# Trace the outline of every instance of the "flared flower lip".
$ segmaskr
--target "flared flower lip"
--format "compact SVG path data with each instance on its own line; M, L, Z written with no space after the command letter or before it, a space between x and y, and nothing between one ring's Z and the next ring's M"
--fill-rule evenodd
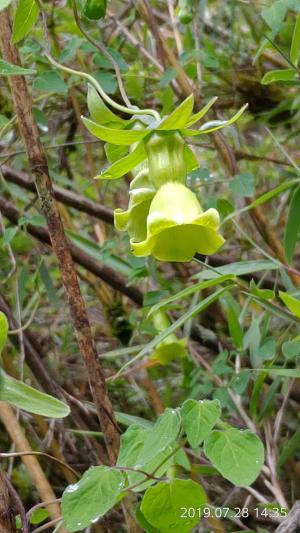
M170 220L164 219L157 216L153 216L149 215L148 224L148 236L143 242L135 242L132 238L130 242L133 253L138 256L154 255L158 260L176 262L186 262L191 261L193 257L197 252L205 255L209 255L214 253L224 244L225 240L217 231L219 224L219 213L213 208L211 208L200 214L192 221L183 221L184 216L182 213ZM181 230L187 230L187 234L185 239L176 245L176 237L182 239ZM167 237L170 244L172 245L164 250L163 242ZM193 230L194 236L190 235ZM174 242L170 243L173 238Z

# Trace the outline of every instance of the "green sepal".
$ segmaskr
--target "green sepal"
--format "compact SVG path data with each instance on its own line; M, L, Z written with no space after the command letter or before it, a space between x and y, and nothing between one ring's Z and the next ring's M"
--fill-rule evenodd
M103 173L95 177L94 179L115 179L119 178L123 176L130 171L139 164L143 162L147 157L143 142L140 142L135 148L134 150L124 157L115 162L109 167L105 169Z
M82 121L89 131L96 137L106 142L118 145L124 145L124 146L133 144L133 143L141 141L148 133L149 135L149 130L116 129L103 126L87 118L82 117Z
M181 132L183 136L194 136L198 135L211 133L232 124L238 120L248 106L246 103L234 116L229 119L225 121L215 120L217 121L211 121L204 124L198 130L182 129Z
M192 112L194 103L194 97L192 93L168 116L162 119L161 123L157 126L156 130L177 130L181 128L185 127Z

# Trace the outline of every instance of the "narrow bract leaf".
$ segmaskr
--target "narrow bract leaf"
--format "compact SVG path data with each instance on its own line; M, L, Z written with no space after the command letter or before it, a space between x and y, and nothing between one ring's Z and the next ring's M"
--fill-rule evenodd
M193 109L194 101L194 97L192 93L191 95L184 100L169 116L162 120L161 124L156 128L159 130L175 130L185 127L186 124L190 116Z
M218 98L219 97L213 97L199 112L193 115L192 116L188 122L187 121L186 127L188 127L192 125L202 119L209 110L214 104Z
M9 326L7 318L5 314L1 311L0 312L0 355L7 341L8 332Z
M43 416L54 418L62 418L68 416L70 410L68 405L49 395L31 387L30 386L11 377L2 370L0 370L0 399L6 401L23 410Z
M141 141L150 131L144 130L121 130L112 128L108 128L94 122L89 119L82 117L83 122L87 128L93 135L102 140L113 144L120 145L130 145L135 142Z
M284 240L285 256L289 264L292 261L296 245L298 240L300 228L300 184L293 194L289 208L288 218L285 230Z
M199 446L208 435L221 415L221 406L219 400L208 400L198 401L191 399L185 401L181 409L183 426L189 442L193 448Z
M38 17L39 13L39 8L38 3L34 0L19 0L14 18L13 27L12 38L12 42L15 44L26 36L30 31L34 25Z
M300 45L300 12L297 17L294 29L291 46L290 51L290 58L292 63L297 67L299 60L299 55L300 49L299 51Z
M264 459L264 450L263 445L259 438L252 432L248 430L243 431L233 428L223 431L212 431L205 441L204 452L207 457L223 476L237 486L244 486L251 485L258 476L263 465Z
M36 70L28 69L9 63L2 59L0 59L0 76L7 76L26 75L35 74Z
M295 79L297 73L295 69L291 68L287 69L275 70L269 72L264 75L261 81L261 83L266 85L272 83L282 81L291 81Z
M101 174L95 177L94 179L116 179L121 177L138 165L140 163L145 160L147 156L145 151L143 142L140 142L133 151L126 156L119 160L114 163Z
M117 500L125 485L125 479L123 474L106 466L96 466L88 469L84 474L78 483L69 485L64 492L62 498L62 512L65 524L69 533L77 531L81 531L88 527L91 523L95 522L116 504Z

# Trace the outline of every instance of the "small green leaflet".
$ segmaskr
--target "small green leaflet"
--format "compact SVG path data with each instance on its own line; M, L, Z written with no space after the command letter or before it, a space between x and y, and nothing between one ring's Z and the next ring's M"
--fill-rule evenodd
M300 12L297 17L294 29L291 46L290 51L290 58L292 63L297 67L299 60L299 55L300 49L299 51L300 43Z
M284 303L293 314L295 316L300 319L300 301L294 297L282 291L279 291L279 296Z
M184 128L192 112L194 103L194 97L192 93L191 95L184 100L169 116L162 120L161 124L156 128L159 130L176 130L182 128Z
M13 27L12 38L12 42L15 44L26 36L30 31L34 25L39 15L39 8L38 3L34 0L19 0L14 18Z
M0 312L0 356L7 341L9 325L8 322L6 315L1 311Z
M240 430L232 428L222 431L213 430L205 441L204 446L204 453L221 474L227 479L237 486L247 486L252 484L258 476L263 465L264 459L264 450L263 445L258 436L249 430Z
M122 145L129 145L135 142L141 141L151 131L147 130L122 130L110 128L101 125L94 122L87 118L82 117L82 121L90 132L96 137L102 140L113 144Z
M183 427L192 448L199 446L208 435L221 415L221 406L219 400L208 400L198 401L190 399L185 401L181 410Z
M119 178L123 176L132 169L144 160L147 156L145 151L143 142L140 142L132 152L121 159L115 162L101 174L95 177L94 179L115 179Z
M289 208L288 218L285 230L284 241L285 254L288 264L292 261L296 245L298 240L300 229L300 184L294 192L291 201Z
M291 68L287 69L274 70L269 72L264 75L261 81L261 83L265 85L270 84L276 82L283 81L281 82L291 81L295 79L297 72L295 69Z
M64 492L62 498L62 512L65 524L69 533L77 531L81 531L86 528L92 523L96 521L115 505L125 485L125 479L123 474L106 466L96 466L88 469L84 474L78 483L69 485Z
M143 498L140 509L145 518L153 527L158 529L162 533L189 533L197 524L200 520L201 516L201 508L206 502L206 496L202 486L192 480L175 479L165 482L161 482L147 490ZM194 516L190 514L182 518L183 508L192 509L196 510Z
M59 400L51 396L29 386L24 383L13 378L0 369L0 399L8 402L19 408L29 412L53 418L62 418L68 416L70 410L68 406Z
M2 59L0 59L0 76L7 76L26 75L35 74L36 70L28 69L9 63Z

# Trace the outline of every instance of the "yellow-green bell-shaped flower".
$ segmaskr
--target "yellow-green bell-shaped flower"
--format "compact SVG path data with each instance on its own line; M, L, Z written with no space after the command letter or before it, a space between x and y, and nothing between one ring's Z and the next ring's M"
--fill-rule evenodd
M178 182L170 182L161 186L152 200L147 219L147 236L141 243L131 239L132 252L137 256L145 256L152 255L159 260L178 262L191 261L196 252L207 255L214 253L222 246L224 240L218 232L219 224L219 214L216 209L211 208L204 212L195 194L186 186Z
M114 214L114 219L115 227L120 231L128 231L129 236L135 241L140 241L145 239L147 235L147 218L152 200L155 194L155 190L149 179L149 171L147 163L143 163L138 167L138 171L130 186L128 209L125 211L119 208L115 209Z
M186 339L178 339L174 333L173 332L157 345L154 351L151 356L151 359L159 362L162 364L168 364L173 360L182 358L187 355L186 348ZM171 324L165 312L163 311L157 311L153 316L153 323L158 332L162 332L171 325Z

